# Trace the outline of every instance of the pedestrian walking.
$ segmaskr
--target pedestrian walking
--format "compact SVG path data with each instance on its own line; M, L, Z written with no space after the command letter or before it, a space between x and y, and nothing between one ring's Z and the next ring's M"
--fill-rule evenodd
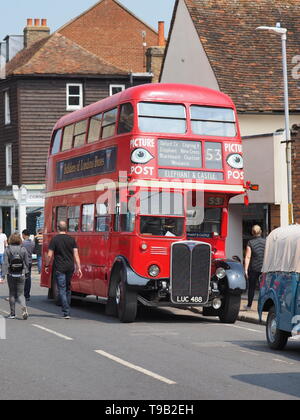
M79 276L82 277L81 267L78 249L75 239L67 234L67 223L61 220L58 225L58 230L59 234L52 238L49 245L45 263L45 269L48 274L49 272L49 264L53 258L53 269L55 277L59 295L61 301L63 314L63 319L70 319L71 284L71 280L75 270L75 264L77 268Z
M34 252L36 255L37 259L37 263L38 273L41 274L42 260L42 253L43 235L43 231L40 229L39 229L36 236L35 237L35 245Z
M26 250L28 254L28 260L29 262L28 271L25 277L25 284L24 293L26 301L30 301L31 284L31 280L32 260L32 255L34 251L35 246L34 242L30 239L30 235L29 231L26 229L22 231L23 242L23 246Z
M3 281L2 271L2 267L4 259L4 255L5 249L7 245L7 237L3 231L1 227L0 230L0 283L4 282Z
M25 277L28 272L29 263L28 258L28 254L26 250L22 245L22 240L20 235L15 233L9 237L8 244L4 254L3 275L7 277L9 292L9 296L10 312L9 319L15 319L15 308L16 300L21 305L23 318L25 321L28 317L28 313L26 305L26 301L24 295Z
M261 237L262 231L260 226L254 225L252 228L252 233L253 237L247 244L245 257L244 268L246 277L248 280L248 305L244 306L244 310L251 310L252 305L255 293L257 282L261 273L262 268L263 264L265 247L266 243L266 239Z

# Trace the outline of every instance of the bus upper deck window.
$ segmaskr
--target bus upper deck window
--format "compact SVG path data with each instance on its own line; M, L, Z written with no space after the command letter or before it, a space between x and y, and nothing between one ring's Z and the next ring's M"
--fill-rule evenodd
M120 117L118 127L118 134L128 133L132 131L134 123L134 111L133 107L131 103L126 103L121 106Z
M210 136L235 137L237 133L236 128L236 124L234 110L230 108L210 107L193 105L191 108L191 116L192 130L194 134L197 134Z
M62 144L62 151L68 150L71 149L73 141L74 128L74 124L67 126L64 129Z
M87 120L83 120L75 124L74 135L74 147L78 147L82 146L85 142L86 133L87 129Z
M165 133L182 134L186 133L187 128L186 115L186 110L184 105L176 104L153 103L149 102L141 102L138 104L139 124L139 129L144 132L152 132Z
M60 150L61 138L62 130L60 129L55 132L53 137L51 153L52 155L58 153Z
M99 114L94 116L90 119L90 123L88 137L88 143L91 143L99 140L100 138L101 132L102 118L102 114Z
M117 118L118 108L114 108L114 109L104 113L103 117L102 128L102 139L104 139L112 136L115 134L115 130Z

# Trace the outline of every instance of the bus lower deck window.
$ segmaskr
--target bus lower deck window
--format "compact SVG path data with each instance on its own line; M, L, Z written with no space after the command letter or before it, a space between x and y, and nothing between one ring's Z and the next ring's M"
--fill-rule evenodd
M141 216L140 221L140 230L141 234L147 235L173 237L177 237L182 236L183 232L183 219L181 218L163 217Z

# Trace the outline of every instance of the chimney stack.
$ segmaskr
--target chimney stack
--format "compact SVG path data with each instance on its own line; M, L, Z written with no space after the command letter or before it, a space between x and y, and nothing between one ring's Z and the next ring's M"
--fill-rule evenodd
M165 22L163 21L159 21L158 24L158 46L161 47L165 47Z
M163 59L165 51L166 46L165 37L165 25L164 21L158 21L158 46L153 46L147 49L146 55L147 63L146 68L147 72L153 73L152 83L157 83L159 80L161 69Z
M27 48L36 42L50 35L50 29L47 25L47 19L41 19L37 18L33 19L28 17L27 21L27 25L24 29L24 47Z

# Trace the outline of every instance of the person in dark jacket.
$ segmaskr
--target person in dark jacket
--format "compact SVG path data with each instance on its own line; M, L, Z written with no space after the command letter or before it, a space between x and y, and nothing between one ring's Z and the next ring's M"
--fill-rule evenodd
M28 317L28 313L26 305L26 301L24 296L25 276L27 275L29 268L28 254L26 250L22 245L22 240L20 234L14 234L10 236L8 242L8 246L5 251L4 258L3 271L3 275L7 276L9 291L10 314L9 319L15 319L15 306L16 300L21 305L22 311L22 316L25 321ZM19 258L22 260L23 266L20 273L17 274L13 272L11 263L14 258Z
M31 284L31 280L32 260L32 255L34 251L35 246L34 242L30 239L30 235L29 231L26 229L22 231L23 243L23 247L27 250L28 256L28 263L29 261L28 271L26 275L25 276L25 283L24 294L27 302L28 301L30 300Z
M244 308L244 310L251 310L252 305L255 293L256 285L262 270L266 242L265 238L262 238L262 231L260 226L254 225L252 228L252 232L253 238L249 241L247 245L244 266L246 278L248 279L248 304Z

